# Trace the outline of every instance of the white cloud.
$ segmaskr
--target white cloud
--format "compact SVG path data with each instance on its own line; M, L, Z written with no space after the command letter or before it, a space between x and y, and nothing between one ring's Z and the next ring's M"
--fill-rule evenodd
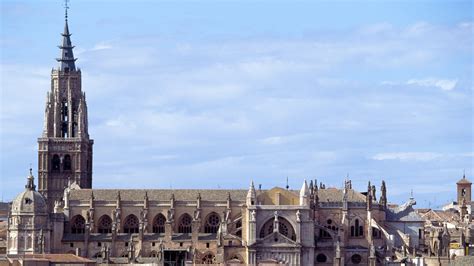
M425 87L437 87L443 90L444 91L449 91L453 90L456 86L459 80L455 79L445 79L431 78L427 78L425 79L411 79L406 82L407 85L415 85Z
M381 161L384 160L390 160L411 161L430 161L438 159L442 157L443 155L439 153L425 152L395 152L391 153L379 153L373 156L372 159Z

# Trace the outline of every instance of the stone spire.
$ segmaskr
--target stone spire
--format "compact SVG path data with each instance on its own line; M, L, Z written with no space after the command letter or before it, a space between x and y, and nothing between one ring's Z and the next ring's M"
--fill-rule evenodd
M379 203L381 203L379 204L386 208L387 206L387 201L386 190L386 186L385 181L382 181L381 190L381 194Z
M69 31L68 24L68 15L67 11L69 8L66 1L65 10L65 24L63 33L61 34L63 38L62 39L62 43L59 47L61 51L60 52L60 58L55 59L60 63L59 68L59 70L66 71L64 72L75 71L76 69L75 64L76 58L74 58L73 50L74 46L72 44L70 37L71 35Z
M300 195L299 193L300 199L300 205L303 206L308 204L309 192L310 194L309 190L306 179L305 179L303 183L302 188L300 190Z
M246 202L248 206L253 205L255 205L256 195L256 193L253 180L252 179L247 195Z
M34 183L34 178L32 172L32 168L29 169L29 174L27 178L27 184L25 186L26 189L30 190L35 191L36 187Z

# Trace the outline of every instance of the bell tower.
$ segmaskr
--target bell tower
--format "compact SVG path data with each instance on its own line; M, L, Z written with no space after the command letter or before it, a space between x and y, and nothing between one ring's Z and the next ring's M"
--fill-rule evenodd
M76 68L71 39L68 24L67 4L65 10L65 24L62 36L62 43L58 46L60 50L60 57L56 59L59 63L57 70L52 68L51 77L51 90L47 93L44 120L44 126L42 135L38 140L38 191L44 195L47 200L50 212L56 200L61 200L64 190L69 181L76 182L81 188L92 188L92 162L93 140L89 139L87 108L85 93L81 89L81 70Z
M471 203L471 188L472 184L466 177L464 173L462 180L461 178L456 184L457 186L457 201L458 205L462 205L463 201L466 201L467 205Z

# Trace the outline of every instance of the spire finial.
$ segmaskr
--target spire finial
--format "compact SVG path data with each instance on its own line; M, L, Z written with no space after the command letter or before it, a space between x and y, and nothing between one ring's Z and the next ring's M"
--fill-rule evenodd
M286 178L286 188L288 191L289 188L288 175Z
M68 3L69 5L69 0L64 0L65 15L65 19L67 22L68 18L68 11L69 7Z

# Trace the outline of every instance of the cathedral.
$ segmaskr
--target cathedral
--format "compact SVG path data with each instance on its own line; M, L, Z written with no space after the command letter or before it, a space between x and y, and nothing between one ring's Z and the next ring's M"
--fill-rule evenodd
M384 261L396 258L396 246L398 242L410 252L423 245L422 224L414 222L415 237L410 237L406 231L396 235L390 231L390 217L398 218L388 209L385 182L381 184L378 198L376 186L369 183L366 191L360 192L354 190L349 179L342 188L332 188L316 181L302 181L301 189L297 190L276 187L265 190L255 186L250 179L248 189L92 189L93 149L94 142L88 134L88 117L86 97L81 85L81 70L76 66L66 12L58 67L51 72L51 89L47 94L44 115L44 129L38 140L38 172L36 181L31 169L26 181L25 189L12 202L8 220L7 254L11 256L23 254L75 254L98 263L176 265L188 265L205 264L228 265L246 264L253 265L379 265ZM410 205L398 209L402 214Z

